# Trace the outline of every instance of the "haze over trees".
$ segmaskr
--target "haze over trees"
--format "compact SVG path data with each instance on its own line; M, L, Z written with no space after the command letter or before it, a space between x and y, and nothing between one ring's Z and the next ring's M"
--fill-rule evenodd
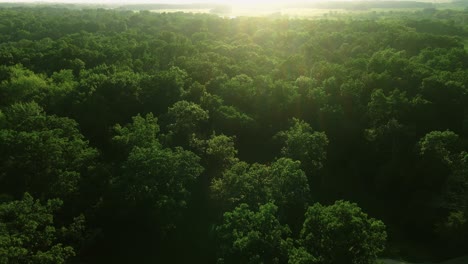
M162 13L38 6L40 7L0 7L0 263L208 263L373 264L378 257L409 258L418 261L434 261L468 254L468 76L468 11L425 9L417 12L346 15L313 20L278 17L239 17L230 19L208 14Z

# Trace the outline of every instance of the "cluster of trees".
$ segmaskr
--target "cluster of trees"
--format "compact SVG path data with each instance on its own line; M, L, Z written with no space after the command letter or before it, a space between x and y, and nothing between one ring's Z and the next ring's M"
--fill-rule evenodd
M467 253L468 219L468 54L465 48L468 30L464 22L468 12L427 10L402 17L396 15L378 19L297 20L247 17L227 19L211 15L169 14L107 10L76 10L46 7L26 8L0 8L0 238L0 263L151 263L156 261L188 263L351 263L355 264L374 263L379 254L403 257L439 258Z

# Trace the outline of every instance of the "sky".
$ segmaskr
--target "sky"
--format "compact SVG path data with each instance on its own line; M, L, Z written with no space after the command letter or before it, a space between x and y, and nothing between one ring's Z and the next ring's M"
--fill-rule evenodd
M252 8L256 7L261 8L274 8L283 6L283 4L290 4L296 2L296 3L315 2L340 1L367 1L365 0L0 0L0 3L25 3L29 2L46 3L77 3L105 5L106 4L120 5L129 4L145 4L149 3L164 4L179 4L202 3L210 3L227 4L234 7L247 7ZM451 0L413 0L413 1L436 2L447 1ZM404 0L395 0L398 1L406 1Z
M233 6L242 7L274 7L284 4L282 3L301 2L306 2L325 1L323 0L0 0L0 2L15 3L25 3L29 2L48 3L74 3L97 4L115 4L119 5L128 4L157 3L172 4L178 4L201 3L212 3L225 4ZM346 1L352 1L350 0L343 0Z
M72 3L80 3L111 4L125 4L148 3L168 3L175 4L198 3L220 3L227 4L252 3L263 4L280 3L295 2L290 0L131 0L133 1L125 0L0 0L0 2L11 2L9 3L18 2L35 2ZM313 0L303 0L299 2L315 1Z

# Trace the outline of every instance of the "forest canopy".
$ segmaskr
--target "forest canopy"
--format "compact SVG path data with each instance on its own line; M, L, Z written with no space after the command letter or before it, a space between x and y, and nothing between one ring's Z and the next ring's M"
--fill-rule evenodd
M206 263L373 264L381 257L432 262L468 254L468 25L468 10L427 9L411 12L375 12L330 16L319 19L293 19L281 16L227 18L215 15L40 6L30 7L0 6L0 263Z

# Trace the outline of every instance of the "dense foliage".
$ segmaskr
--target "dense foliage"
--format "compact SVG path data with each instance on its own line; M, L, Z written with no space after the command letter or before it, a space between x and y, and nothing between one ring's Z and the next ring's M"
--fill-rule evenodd
M379 255L432 260L468 253L468 93L467 11L429 9L412 13L363 14L358 18L350 15L318 20L258 17L224 18L206 14L165 14L97 9L31 8L13 7L0 10L0 263L302 263L347 264L374 263Z

